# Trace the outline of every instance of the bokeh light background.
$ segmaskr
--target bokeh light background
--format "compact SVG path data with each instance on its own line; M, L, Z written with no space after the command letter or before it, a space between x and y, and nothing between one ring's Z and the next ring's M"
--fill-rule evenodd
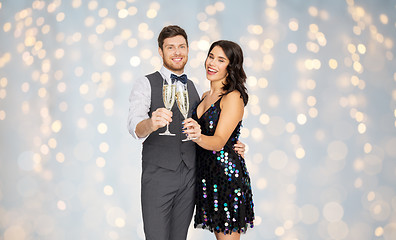
M143 239L140 203L141 144L129 135L126 126L129 93L136 78L159 69L161 65L156 39L163 26L175 23L185 28L189 36L190 56L186 72L202 91L208 89L203 64L210 43L221 38L238 42L244 51L250 101L246 109L241 139L248 145L247 162L253 184L256 217L255 228L242 238L251 240L274 239L290 240L325 239L369 240L374 239L395 240L396 236L396 69L395 52L396 28L396 0L278 1L274 0L238 1L145 1L137 0L113 1L95 0L11 1L1 0L0 5L0 221L0 240ZM209 232L190 228L189 240L214 238Z

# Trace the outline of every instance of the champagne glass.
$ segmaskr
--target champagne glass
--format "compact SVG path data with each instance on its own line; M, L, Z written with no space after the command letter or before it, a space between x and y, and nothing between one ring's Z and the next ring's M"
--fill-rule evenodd
M177 88L176 96L177 100L177 105L185 120L186 118L187 120L189 109L189 99L188 95L187 84L179 84ZM181 140L184 141L188 141L194 139L189 136L186 137L188 138Z
M174 104L175 100L175 95L176 85L173 83L169 84L164 78L163 83L163 87L162 91L163 95L163 102L166 109L171 110ZM175 136L175 134L171 133L169 130L169 123L167 123L166 127L166 131L162 133L159 133L159 135L171 136Z

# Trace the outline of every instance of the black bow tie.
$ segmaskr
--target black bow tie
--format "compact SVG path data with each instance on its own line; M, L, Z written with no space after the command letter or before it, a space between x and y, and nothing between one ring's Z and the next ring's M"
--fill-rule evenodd
M187 75L185 74L180 75L182 76L178 76L174 74L171 74L170 79L171 77L172 82L176 81L180 81L181 83L186 84L187 82Z

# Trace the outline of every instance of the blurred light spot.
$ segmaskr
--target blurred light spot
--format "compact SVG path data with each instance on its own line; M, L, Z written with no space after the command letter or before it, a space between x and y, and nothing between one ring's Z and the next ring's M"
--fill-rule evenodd
M297 123L301 125L303 125L307 122L307 118L305 114L298 114L297 117Z
M100 123L97 128L97 129L100 134L105 134L107 131L107 125L104 123Z
M104 142L102 142L101 144L100 142L99 149L102 153L105 153L109 151L109 147L108 143Z
M66 210L66 203L63 201L59 200L57 203L57 205L58 209L62 211Z
M198 24L200 25L198 25L200 30L203 31L208 31L210 27L210 24L208 22L204 21L203 21Z
M267 188L267 186L268 184L266 179L264 178L259 178L256 184L257 188L261 190L262 190L266 188Z
M56 15L56 19L58 22L62 22L65 18L65 13L61 12Z
M103 192L104 190L104 194L108 196L113 195L114 191L112 187L109 185L107 185L105 186Z
M391 208L387 202L383 201L376 201L372 203L370 207L370 212L373 219L377 221L386 221L389 217L391 212Z
M336 69L338 66L338 64L336 60L334 59L330 59L329 62L329 67L332 69Z
M75 8L79 8L81 6L82 2L82 0L73 0L72 3L72 7Z
M103 62L108 66L112 66L116 63L116 59L114 55L110 53L104 53L102 57Z
M353 166L355 170L355 171L359 172L363 170L365 165L363 160L359 158L355 160L353 164Z
M281 237L279 236L283 236L285 233L285 229L282 227L277 227L274 232L276 236Z
M123 228L125 225L125 220L122 218L117 218L115 222L115 225L120 228Z
M294 132L296 128L294 123L288 122L290 123L287 123L285 128L288 133L293 133Z
M286 192L289 194L295 194L296 192L296 185L294 184L288 184L286 188ZM290 221L286 221L289 222L290 225L292 225L292 223L290 223ZM285 226L289 224L285 223Z
M118 227L120 226L117 226L117 221L119 225L121 219L125 221L126 217L126 214L124 210L118 207L112 207L107 210L106 217L107 223L111 226Z
M377 227L374 232L376 237L380 237L383 236L384 232L384 229L381 227Z
M257 78L253 76L249 76L246 81L247 81L247 84L251 87L255 87L257 84Z
M270 107L275 108L279 105L279 97L275 95L271 95L268 99L268 103Z
M266 0L267 5L270 7L276 7L277 3L277 0Z
M305 157L305 151L304 149L300 147L301 148L297 148L295 154L298 159L301 159Z
M129 13L127 9L120 9L118 13L118 17L122 19L127 17Z
M263 29L262 26L258 25L249 25L248 28L249 33L257 35L259 35L263 33Z
M327 152L330 159L338 161L343 159L347 156L348 152L348 148L346 144L344 142L340 141L334 141L330 143L327 148Z
M149 49L143 49L142 51L141 49L140 56L144 59L149 59L152 55L152 51Z
M6 32L10 31L12 26L10 22L6 22L3 26L3 31Z
M96 165L101 168L103 168L106 164L106 162L104 158L102 157L98 157L96 160Z
M362 187L363 183L363 182L361 178L357 178L354 182L354 187L359 189L360 188Z
M68 104L67 103L63 101L63 103L62 101L59 105L59 110L63 112L67 111L68 107Z
M296 44L294 43L289 43L288 46L288 51L291 53L296 53L298 49Z
M25 240L27 236L27 233L26 233L24 228L18 225L11 225L5 229L4 234L3 233L4 240Z
M65 54L64 49L57 49L54 54L54 55L56 59L60 59L64 57L64 52Z
M89 90L89 86L86 84L82 84L79 89L81 94L83 95L87 94Z
M65 157L63 153L60 152L56 154L56 159L59 163L63 163L65 159Z
M310 108L308 111L308 115L312 118L316 118L318 115L318 110L315 108Z
M51 128L54 133L58 133L61 129L62 128L62 124L60 120L57 120L53 122L51 126Z
M323 215L326 220L330 222L337 222L341 220L344 214L344 210L342 206L337 202L330 202L326 203L323 209Z
M248 129L244 127L244 128L241 129L240 134L241 138L248 138L250 133Z
M300 105L303 99L303 94L301 92L297 91L293 91L291 94L290 100L292 105L296 105L294 106Z
M216 13L216 9L213 5L209 5L205 8L205 12L209 15L214 15Z
M345 222L341 221L336 221L338 222L332 222L327 226L327 230L329 235L332 239L346 239L347 235L348 237L349 230L348 226Z
M66 91L66 84L64 82L60 82L59 84L58 82L57 88L59 93L62 93Z
M40 146L40 152L44 155L48 155L49 151L49 149L47 145L44 144Z
M283 134L285 129L285 122L283 118L277 116L273 116L268 124L267 123L266 129L268 132L269 133L274 136L279 136Z
M361 73L363 72L363 67L360 62L355 61L353 64L353 68L356 72Z
M318 9L315 7L311 6L310 8L309 6L308 12L311 16L316 17L318 14Z
M254 139L258 141L262 139L263 137L263 136L262 132L260 128L253 128L251 132L251 134L253 138Z
M4 110L0 110L0 120L5 120L6 116L6 112Z
M279 15L278 11L274 10L276 9L270 8L266 8L265 10L265 14L269 19L270 20L272 21L270 22L276 23L279 17Z
M381 14L379 17L380 20L382 24L388 24L388 20L389 22L388 17L386 14Z
M259 115L261 113L261 109L259 105L251 105L250 110L251 108L251 113L255 116Z
M302 206L299 211L300 212L301 220L304 224L306 224L310 225L316 223L318 220L320 215L319 211L316 206L308 204L303 206Z
M130 58L130 64L132 67L136 67L139 66L141 61L139 57L138 56L134 56Z
M280 150L275 150L270 153L268 157L268 162L271 168L278 170L281 170L285 168L288 162L288 159L287 154Z
M261 114L260 119L260 123L264 125L267 125L269 123L270 119L269 115L265 114Z
M361 54L365 54L366 53L366 49L365 45L361 44L358 44L358 52Z
M137 15L135 14L139 11L138 10L136 7L132 6L133 7L129 7L128 10L129 15L132 16Z
M156 17L157 15L157 10L153 9L149 9L146 14L148 18L152 19Z
M356 52L356 46L353 44L348 44L347 48L350 53L352 54Z
M198 41L198 48L203 51L205 51L209 49L210 45L209 41L204 39L202 39Z
M366 131L366 125L364 123L360 123L358 126L358 131L360 134L364 134Z
M54 138L50 138L48 141L48 146L53 149L56 148L57 144L57 140Z
M361 112L356 112L355 117L356 121L358 122L362 122L364 119L364 114Z
M299 27L299 25L298 20L293 18L294 19L290 19L289 22L289 24L288 25L290 30L295 31L297 31Z

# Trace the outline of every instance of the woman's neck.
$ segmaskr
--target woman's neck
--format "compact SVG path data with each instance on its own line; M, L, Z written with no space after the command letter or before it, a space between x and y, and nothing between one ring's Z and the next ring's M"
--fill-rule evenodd
M221 95L223 92L223 83L220 81L215 81L217 82L212 82L211 81L209 94L211 95L218 94L216 95Z

